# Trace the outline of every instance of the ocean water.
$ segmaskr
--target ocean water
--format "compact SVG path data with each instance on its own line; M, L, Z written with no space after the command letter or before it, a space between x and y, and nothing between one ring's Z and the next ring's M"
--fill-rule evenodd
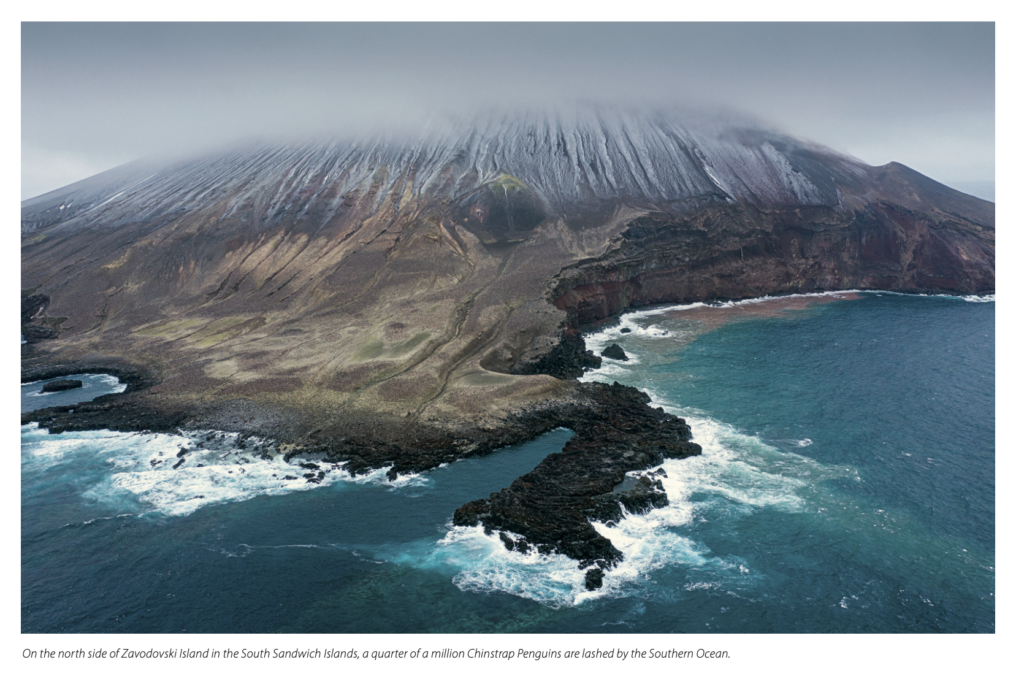
M21 384L21 412L25 412L42 408L56 406L67 406L94 399L100 395L123 392L127 385L120 383L118 378L105 374L96 374L80 374L73 377L83 383L81 388L56 392L45 393L41 391L44 384L56 379L26 383Z
M388 483L384 470L352 480L340 466L316 463L325 478L317 485L302 478L307 468L233 444L233 436L214 431L181 435L96 432L51 435L31 424L22 428L22 632L40 632L431 632L602 633L625 632L994 632L995 594L994 298L921 297L863 292L665 308L633 313L588 335L588 344L597 351L616 341L630 360L606 364L584 378L642 387L658 405L688 419L703 456L664 463L670 506L599 528L626 556L597 592L585 591L582 571L566 557L513 554L479 528L455 528L449 522L456 507L498 490L562 447L573 433L559 429L531 442ZM37 396L38 383L22 387L22 410L53 405L55 395ZM97 376L90 396L123 387Z

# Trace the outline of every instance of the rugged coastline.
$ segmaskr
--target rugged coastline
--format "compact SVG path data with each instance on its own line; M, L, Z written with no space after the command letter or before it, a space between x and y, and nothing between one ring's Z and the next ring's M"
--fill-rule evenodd
M166 407L145 398L145 391L159 381L153 373L124 364L68 364L26 366L21 374L24 383L93 372L112 374L128 385L126 391L74 405L41 409L23 414L22 423L35 422L52 433L104 429L120 431L180 433L208 429L214 419L219 430L240 433L237 444L244 449L250 436L261 437L252 447L283 454L309 482L318 483L321 478L304 472L310 458L342 465L352 476L388 467L391 481L401 474L426 471L461 458L482 455L533 439L560 426L577 432L561 451L548 456L532 471L514 480L507 488L457 508L452 517L456 526L483 526L488 533L496 531L509 551L563 554L578 561L590 590L601 587L603 571L618 564L623 554L593 529L592 522L615 523L627 512L642 513L668 503L657 472L646 472L670 458L683 458L701 454L684 420L648 405L650 397L633 387L571 381L568 396L519 410L499 426L487 429L462 426L457 434L448 429L409 427L400 421L375 420L347 421L349 437L328 436L296 426L293 419L284 426L274 424L281 417L248 405L226 418L223 411ZM582 333L594 327L572 330L541 363L570 380L601 363L582 343Z
M655 547L654 552L660 551L676 565L666 564L666 568L661 570L675 571L669 579L674 581L681 579L680 585L694 583L694 577L686 578L685 571L696 572L696 579L707 581L709 577L716 580L733 579L730 575L739 575L735 569L718 569L718 557L726 557L729 553L737 552L746 557L742 560L756 575L766 567L763 561L751 562L741 543L723 547L721 540L711 540L711 534L721 531L734 534L734 525L731 514L744 512L742 508L732 508L731 512L715 512L714 516L704 513L709 522L701 526L700 519L695 519L692 528L670 529L656 527L648 529L663 519L674 525L680 521L680 509L687 511L690 507L685 499L677 507L675 495L680 491L681 486L677 479L695 474L705 480L697 482L696 486L704 486L706 481L711 481L710 485L716 485L718 474L713 475L717 479L710 479L701 472L696 472L695 466L706 466L709 461L713 463L714 453L711 458L705 459L692 458L681 461L673 461L666 466L670 479L663 480L673 503L670 508L648 518L629 518L627 523L609 533L598 524L597 529L600 533L608 535L626 554L626 559L612 570L601 571L597 565L566 576L576 565L560 557L549 559L537 556L521 556L511 551L506 555L497 552L505 542L514 548L523 538L513 534L500 538L501 531L495 531L491 537L482 537L483 526L468 530L459 527L447 534L443 541L430 545L426 551L422 550L420 538L426 538L426 542L432 542L446 533L436 533L432 527L425 533L419 533L416 543L402 549L401 545L402 529L395 529L396 523L401 523L401 519L391 518L381 522L381 528L389 527L394 545L386 551L414 552L412 557L429 555L429 559L421 559L408 568L409 561L397 570L390 570L388 574L401 576L391 585L384 585L378 590L381 595L393 595L403 589L398 583L408 584L417 571L436 577L432 563L426 563L439 558L459 561L459 570L467 571L452 585L451 594L462 597L482 598L489 603L514 603L523 601L518 597L527 594L533 601L529 607L540 607L537 602L547 605L559 604L563 606L586 599L583 606L588 609L626 593L634 593L637 588L648 589L652 579L659 584L666 582L661 572L651 571L651 579L644 575L635 579L631 576L638 570L647 573L650 560L637 553L638 547L623 548L616 533L629 537L622 542L633 543L632 539L643 533L647 544L658 543L663 547ZM394 503L396 508L420 508L422 497L432 495L436 497L450 489L444 478L464 475L471 468L495 467L515 462L516 453L499 452L494 456L486 459L454 464L435 473L431 471L429 485L421 488L410 488L419 485L422 479L404 479L402 483L410 487L397 490L390 490L378 485L371 489L331 491L316 489L306 491L307 487L296 486L313 478L304 476L314 471L302 466L304 461L296 457L292 461L299 471L281 471L281 459L277 458L275 463L279 476L289 475L294 478L288 482L287 494L294 497L281 500L282 508L271 509L271 503L277 499L257 499L241 503L216 506L212 509L201 508L186 519L170 519L179 524L177 528L188 530L193 522L216 525L222 513L233 513L278 515L288 508L283 505L292 505L292 514L298 504L318 504L323 506L333 501L333 496L328 494L348 495L348 502L343 501L336 504L345 505L358 504L358 495L365 495L382 502ZM294 530L277 536L278 531L272 529L262 532L259 537L241 530L229 542L228 551L237 555L245 555L250 550L237 546L238 541L257 545L261 544L334 542L339 540L338 532L348 532L344 514L348 509L339 509L335 513L321 508L314 513L308 513L308 521L304 520L301 514L296 515L306 529L302 535L296 535ZM896 296L872 296L866 302L871 303L875 299L899 302L927 313L929 308L962 307L972 309L984 307L991 309L995 304L982 305L953 300L903 299ZM602 327L605 338L609 338L619 333L619 326L631 326L635 330L645 334L644 328L653 325L674 330L679 323L664 324L659 316L623 317L624 324L615 325L613 320ZM692 539L697 543L708 543L712 552L704 552L704 557L712 564L691 570L695 561L687 557L687 549L669 549L666 545L679 535ZM257 559L264 560L269 552L279 555L276 560L304 560L311 552L304 550L253 550L245 563L251 563ZM500 586L506 582L505 578L496 578L502 582L489 587L476 582L483 575L493 576L499 572L513 572L513 579L531 580L531 584L525 591L518 587ZM800 523L800 514L789 514L785 507L779 507L779 514L771 506L763 509L769 516L765 526L769 542L776 542L770 537L779 522L788 519ZM533 467L546 454L556 451L566 439L568 432L558 431L531 447L547 446L546 450L534 454ZM464 494L449 508L432 521L439 525L451 517L451 510L455 505L485 497L492 491L497 491L507 483L492 484L475 496ZM550 591L551 575L558 575L560 580L571 580L572 590L555 597L555 602L544 596ZM593 580L599 572L604 572L602 591L580 595L585 586L585 579ZM205 458L220 450L212 450L207 453L190 454L182 468L194 467L197 460L205 462ZM169 459L162 465L164 473L171 474L171 465L181 460L174 458L173 444L165 443L165 447L170 446L171 450L166 454ZM637 350L643 362L644 348L639 346L653 343L642 338L626 344L628 349ZM353 513L349 518L351 522L361 524L361 528L373 530L377 526L372 519L356 518ZM355 558L344 552L340 556L336 553L324 556L340 564ZM334 477L329 470L323 483L336 483L340 487L348 479L339 479L336 469ZM386 568L388 564L363 563L370 569L367 574L373 576L380 568ZM142 437L130 442L138 449L149 445L145 443L147 437ZM736 488L746 486L750 477L744 474L742 479L736 478ZM507 477L527 474L530 470L520 462L520 469ZM808 318L785 323L792 326L817 320ZM372 595L366 605L370 607L384 599ZM828 517L817 515L809 520L818 525ZM759 303L738 305L736 309L762 307ZM242 455L257 461L256 452L242 451ZM858 306L861 304L837 302L829 306ZM756 501L762 497L761 493L755 490L750 498ZM808 434L815 438L817 449L821 450L820 444L822 439L813 434ZM479 562L474 556L485 556L490 563ZM559 438L558 444L552 448L549 440ZM729 312L723 309L714 309L708 313ZM456 574L451 571L442 581L446 581ZM373 481L381 481L381 473L377 472ZM197 493L204 492L210 497L209 492L201 489L197 486ZM38 438L35 432L29 432L29 438ZM142 455L144 463L153 455ZM750 577L743 577L738 583L749 581ZM242 465L251 472L255 468L248 465ZM218 447L202 445L202 448L216 449ZM799 465L788 469L799 472ZM728 587L738 592L743 587ZM756 516L761 509L750 510ZM366 558L366 549L358 547ZM722 466L720 471L729 472L727 467ZM196 475L210 470L196 470ZM735 559L729 558L722 562L735 562ZM529 576L524 578L516 577L525 573ZM771 306L775 302L769 301L764 305ZM870 556L865 553L864 558L870 561ZM643 551L650 552L651 548L647 546ZM180 498L187 498L190 494L184 494ZM807 455L798 449L797 454ZM212 553L210 558L220 558ZM594 343L588 338L588 342L593 347ZM693 505L699 510L699 502ZM423 569L415 566L429 566ZM304 499L296 499L303 494ZM235 558L229 562L237 563ZM748 514L745 519L753 518ZM326 469L321 462L321 469ZM678 401L686 402L685 398ZM492 593L484 594L485 590Z
M238 433L241 446L257 429L264 452L282 452L301 474L304 461L311 458L341 464L352 476L389 466L389 480L403 473L419 473L462 458L483 454L527 441L560 426L577 432L561 452L552 454L530 473L515 480L509 488L459 508L454 515L455 525L483 525L488 532L499 530L508 549L527 552L532 546L544 553L560 553L580 561L580 568L594 566L587 578L589 587L600 587L601 571L620 561L622 555L590 526L590 521L616 522L625 511L645 511L668 503L656 475L644 475L628 482L625 474L655 467L666 459L700 454L684 420L649 406L648 396L633 387L573 382L569 396L519 411L502 426L486 430L464 426L458 435L442 429L405 428L378 420L360 421L349 427L350 436L321 438L317 433L294 436L294 420L288 429L277 428L256 410L248 409L249 416L232 421L221 418L217 429ZM52 433L102 429L121 431L178 433L210 428L208 411L158 406L144 394L154 381L152 375L130 367L109 365L102 370L129 383L125 393L106 395L88 402L36 410L22 415L22 423L35 422ZM83 365L65 364L24 368L24 383L82 373ZM559 359L558 368L583 373L583 364L573 365ZM577 350L585 365L593 365L593 356Z
M618 555L588 524L660 503L657 476L626 475L698 452L683 421L648 407L644 394L631 388L581 383L574 380L601 361L588 351L580 331L626 312L656 305L854 289L970 294L994 292L995 205L957 192L897 163L875 168L821 147L766 130L692 127L666 118L588 113L573 119L482 120L419 140L260 146L163 166L133 163L22 204L22 382L102 371L129 384L125 393L23 415L54 432L105 428L124 431L218 430L269 439L288 458L320 457L358 474L387 467L392 478L532 439L558 426L577 432L566 448L502 491L460 507L455 521L504 532L508 548L562 552L588 567L592 586Z

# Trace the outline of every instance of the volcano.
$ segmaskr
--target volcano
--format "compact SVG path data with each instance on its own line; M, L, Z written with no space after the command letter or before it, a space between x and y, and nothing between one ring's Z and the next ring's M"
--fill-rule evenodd
M54 432L73 429L168 430L183 428L230 430L274 439L282 452L335 458L353 473L390 466L392 475L422 470L530 438L561 424L577 432L565 449L500 493L460 508L454 521L502 531L507 547L561 552L597 569L614 564L618 553L589 523L659 504L657 477L612 494L627 473L700 452L683 420L649 408L642 392L575 381L598 357L587 353L579 329L628 310L650 305L849 289L970 294L994 292L994 204L960 193L896 162L877 168L818 145L748 124L592 109L566 113L498 114L437 126L423 134L252 146L174 162L138 161L22 203L22 380L103 370L130 382L126 393L26 415Z

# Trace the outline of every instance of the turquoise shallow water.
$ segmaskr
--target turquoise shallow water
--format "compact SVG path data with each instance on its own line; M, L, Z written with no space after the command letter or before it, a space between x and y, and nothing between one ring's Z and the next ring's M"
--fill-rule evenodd
M382 472L354 481L333 470L321 486L283 480L284 463L197 449L177 471L166 461L195 441L172 435L135 435L101 432L50 435L29 425L22 430L22 630L28 632L984 632L994 631L994 336L995 302L864 293L859 298L763 312L770 307L647 311L628 316L587 339L597 350L614 340L632 357L626 364L610 363L587 379L624 382L648 390L657 404L686 417L705 451L701 457L665 463L670 506L602 530L627 556L598 593L584 591L582 572L566 558L513 555L479 530L450 527L453 509L505 486L562 446L572 433L559 429L532 442L388 484ZM32 404L39 384L23 387L23 408ZM727 322L706 321L717 312L729 313Z

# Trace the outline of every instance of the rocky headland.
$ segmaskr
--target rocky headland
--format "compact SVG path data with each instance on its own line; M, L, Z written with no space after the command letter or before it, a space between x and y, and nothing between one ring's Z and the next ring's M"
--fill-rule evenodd
M914 292L981 293L994 292L994 205L946 187L898 163L875 168L816 145L749 127L690 127L677 120L599 112L472 121L410 141L379 139L243 149L172 164L132 163L22 204L22 382L102 371L128 382L127 391L70 407L46 409L22 416L54 432L99 428L161 431L215 429L272 439L293 456L320 455L357 473L388 466L393 477L524 441L561 425L577 432L565 448L502 491L457 509L454 521L498 531L509 549L557 551L580 561L592 586L621 555L589 525L660 504L665 498L651 469L665 459L698 453L684 421L650 408L644 394L627 387L579 383L574 379L601 360L587 351L580 331L590 324L648 305L861 288Z

